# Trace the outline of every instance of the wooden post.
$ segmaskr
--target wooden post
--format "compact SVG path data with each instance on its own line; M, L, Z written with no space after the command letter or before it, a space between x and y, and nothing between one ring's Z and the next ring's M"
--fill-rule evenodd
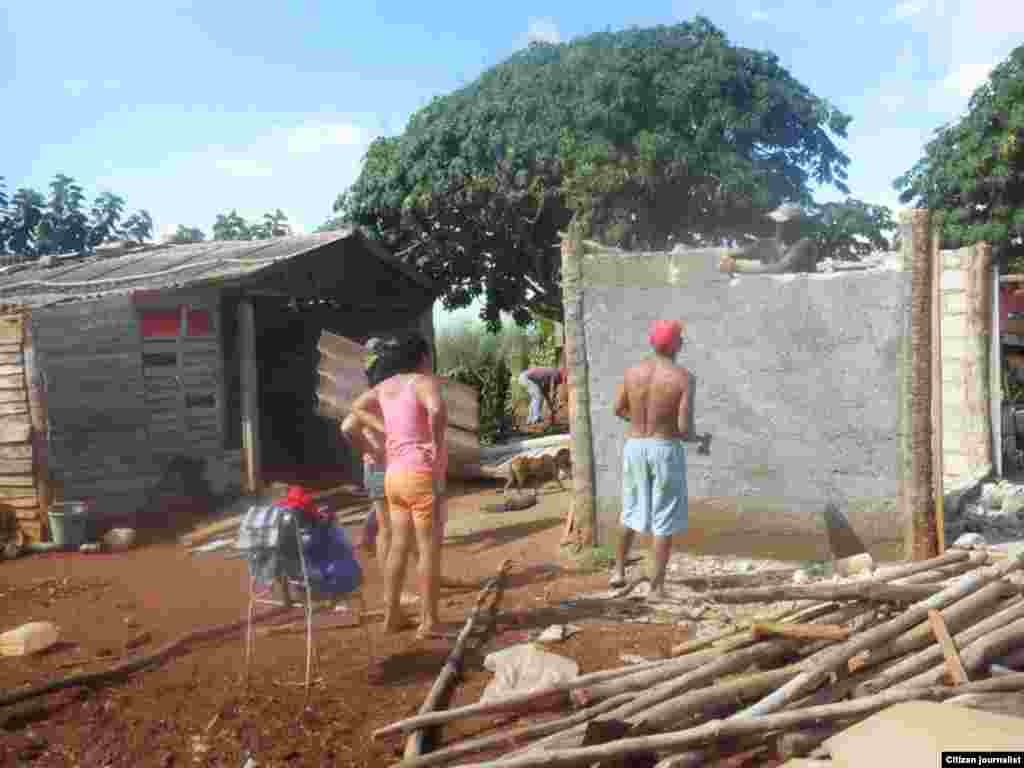
M573 490L570 517L578 532L578 541L583 546L595 546L598 542L594 482L593 445L590 414L587 356L582 317L582 256L583 248L576 221L569 226L569 236L562 241L562 282L565 328L565 357L568 376Z
M46 534L48 527L48 512L53 501L50 478L49 457L49 436L47 404L43 374L35 347L34 339L33 322L30 315L25 315L23 325L24 338L23 346L24 371L31 425L32 458L36 493L44 539L49 538Z
M932 260L930 211L925 210L909 211L911 238L909 260L911 286L909 328L909 396L907 406L909 424L910 476L907 480L905 495L906 511L905 549L912 560L921 560L936 556L938 544L934 500L932 442L932 322L931 318L933 265Z
M262 486L260 458L259 380L256 353L256 341L255 312L252 298L245 296L239 300L239 329L241 388L241 403L243 460L246 492L257 494Z
M943 394L942 322L945 308L942 291L942 278L944 270L943 254L941 250L941 234L937 229L933 234L931 251L933 268L932 305L932 380L933 384L932 399L932 422L933 478L935 486L935 499L937 546L938 553L945 552L944 491Z

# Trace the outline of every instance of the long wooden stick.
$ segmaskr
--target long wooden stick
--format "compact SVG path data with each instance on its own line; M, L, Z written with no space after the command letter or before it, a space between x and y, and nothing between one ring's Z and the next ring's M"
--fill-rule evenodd
M494 749L509 749L531 740L548 735L558 733L576 725L589 721L624 704L633 698L633 694L627 693L601 702L593 706L579 711L571 716L518 728L458 743L412 759L406 759L391 768L427 768L431 766L450 766L452 760L469 755Z
M970 626L991 611L1001 600L1017 591L1011 584L1002 579L987 585L971 595L941 610L942 618L951 632L956 633ZM871 654L872 665L894 658L900 657L930 645L935 641L927 619Z
M815 600L826 601L849 600L867 600L883 602L917 602L942 591L942 586L931 584L920 584L898 585L865 580L840 584L791 585L713 590L701 593L702 598L722 604L759 603L779 602L789 600Z
M940 613L934 610L929 610L929 623L942 651L952 684L959 685L969 682L969 678L960 658L958 650Z
M157 665L176 653L198 643L218 639L242 629L247 625L247 620L243 620L192 632L166 644L152 653L130 659L103 671L77 674L36 687L5 694L0 697L0 707L8 706L30 699L68 688L86 686L94 687L122 679L137 671ZM293 608L281 606L269 610L253 618L254 623L265 621L293 610Z
M1006 653L1009 649L1020 647L1024 642L1024 619L1019 619L982 637L964 648L960 655L964 668L971 673L982 671L990 663ZM921 686L922 681L933 680L937 683L943 682L947 672L945 662L936 667L899 684L898 688ZM960 685L956 690L962 690L966 686Z
M702 688L717 678L743 671L752 665L769 666L783 658L790 652L795 653L800 650L817 651L829 645L829 641L818 641L808 649L793 641L776 640L759 642L747 648L737 649L722 655L716 660L680 677L670 679L645 693L608 715L608 719L630 719L639 714L648 715L657 708L657 712L671 712L677 699L687 692ZM547 738L530 747L531 750L546 747L554 748L577 739L584 734L580 726ZM871 610L870 606L852 605L821 618L827 621L844 621ZM801 669L819 657L813 655L799 661ZM604 695L610 695L613 691L606 691Z
M444 706L444 699L448 697L455 682L461 674L462 662L466 646L487 598L493 594L498 596L504 588L508 571L512 565L512 560L505 560L500 564L497 575L486 583L480 591L463 628L460 632L450 653L419 711L421 715L434 711ZM426 751L427 729L414 731L408 736L404 753L405 758L417 757Z
M932 645L911 656L901 660L880 674L876 674L855 689L855 696L867 696L896 685L932 668L942 662L942 652L937 646ZM1011 606L1002 610L954 636L954 640L960 648L964 648L994 631L1024 617L1024 601L1015 601ZM873 657L869 657L868 663L872 666Z
M1024 564L1024 556L1013 560L966 575L956 583L927 599L909 607L900 615L886 623L858 635L836 648L814 668L804 671L800 675L740 714L745 717L761 716L782 709L800 697L813 691L833 673L843 666L848 665L849 659L865 650L871 650L895 638L927 618L929 609L941 609L975 592L984 586L1022 568Z
M396 722L376 730L372 735L374 740L395 734L446 723L465 718L502 713L506 714L561 706L569 703L569 695L573 690L609 680L627 676L657 668L665 664L683 662L683 659L666 661L659 660L586 674L574 679L533 691L518 693L495 699L417 716ZM716 650L705 654L693 654L687 658L687 668L698 666L719 655Z
M790 624L765 622L754 624L752 628L753 637L758 640L770 637L781 637L798 640L824 640L839 641L846 640L850 634L850 629L838 625L798 624Z
M897 689L854 701L782 712L764 716L712 721L690 729L662 734L622 739L592 747L529 753L492 763L462 764L460 768L572 768L637 754L692 749L729 739L816 726L837 721L863 718L897 703L915 700L940 700L966 693L1024 690L1024 673L966 684L957 688L941 687Z

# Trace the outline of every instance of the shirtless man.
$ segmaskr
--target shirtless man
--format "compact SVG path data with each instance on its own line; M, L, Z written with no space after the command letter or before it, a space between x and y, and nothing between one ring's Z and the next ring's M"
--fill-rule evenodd
M623 453L623 503L622 524L615 570L610 581L613 588L625 585L625 562L636 532L655 536L655 575L651 585L654 599L664 599L666 567L671 550L672 536L686 531L688 515L685 440L693 439L689 432L689 371L674 362L683 342L683 325L675 321L658 321L653 324L649 339L655 354L650 358L628 369L617 392L614 409L615 414L631 424Z

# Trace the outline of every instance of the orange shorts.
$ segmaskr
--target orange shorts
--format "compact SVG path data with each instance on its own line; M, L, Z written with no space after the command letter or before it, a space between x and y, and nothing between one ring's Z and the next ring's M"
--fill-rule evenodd
M417 525L431 525L435 502L434 481L432 472L405 470L393 470L389 469L385 476L385 494L392 515L403 512L409 514Z

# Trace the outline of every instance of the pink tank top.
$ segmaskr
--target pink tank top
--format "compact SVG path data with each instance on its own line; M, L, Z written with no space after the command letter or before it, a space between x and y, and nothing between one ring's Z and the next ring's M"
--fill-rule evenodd
M388 469L434 472L443 477L447 469L447 446L443 444L440 448L441 454L435 463L432 459L432 437L428 413L416 396L415 387L417 377L411 375L396 397L379 399L386 429L386 452Z

